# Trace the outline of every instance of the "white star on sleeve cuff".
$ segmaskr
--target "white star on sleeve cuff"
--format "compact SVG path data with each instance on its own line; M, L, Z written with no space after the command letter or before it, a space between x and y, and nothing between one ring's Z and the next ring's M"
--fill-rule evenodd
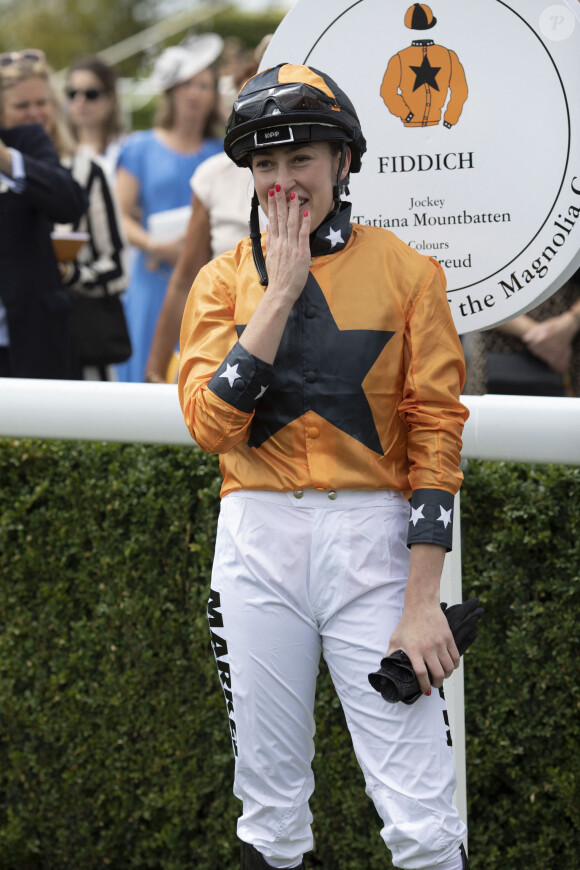
M233 366L226 362L226 371L222 373L219 377L227 379L231 388L236 380L241 377L238 373L238 362Z
M265 393L268 388L268 385L264 386L262 385L259 392L255 397L255 401L261 398Z
M413 524L415 526L420 519L425 519L423 513L423 509L425 506L424 504L417 508L411 508L411 512L412 512L410 520Z
M440 509L441 513L439 518L436 520L443 522L445 530L450 523L451 523L451 519L452 509L446 510L440 505Z

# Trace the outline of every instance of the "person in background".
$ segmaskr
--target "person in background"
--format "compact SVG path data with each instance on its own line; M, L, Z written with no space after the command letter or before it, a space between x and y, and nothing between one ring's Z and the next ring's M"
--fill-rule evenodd
M76 58L69 66L65 91L67 102L67 116L75 140L80 150L87 149L91 155L99 158L106 169L110 179L114 178L119 151L125 134L117 92L117 76L114 68L98 56L90 55Z
M461 434L468 412L459 399L465 376L464 358L446 296L441 264L412 250L388 230L351 223L351 205L340 198L352 172L358 172L367 146L354 105L329 75L304 65L280 64L255 75L240 91L225 131L224 150L238 166L250 166L254 185L249 238L204 266L193 284L183 316L178 392L186 426L200 449L219 455L223 484L208 609L212 645L225 695L235 760L234 793L243 802L237 828L243 870L304 868L303 854L313 847L309 799L313 791L314 704L320 656L324 655L342 706L369 794L383 823L381 833L397 867L418 870L466 870L465 827L452 800L456 778L441 687L461 660L439 600L444 554L451 548L454 495L461 484ZM370 687L368 678L384 655L398 650L407 653L422 690L414 705L388 703ZM257 231L257 203L270 218L266 238Z
M177 355L176 351L183 312L191 286L199 270L211 259L232 248L247 234L248 224L247 218L252 196L251 176L246 169L238 167L223 153L210 158L198 167L191 180L193 195L192 214L188 225L183 248L171 276L157 323L146 367L146 381L150 383L173 382L176 372Z
M580 269L560 289L534 309L492 329L466 336L467 378L464 394L480 395L485 393L500 394L560 396L580 397Z
M51 231L54 221L70 221L78 219L86 208L86 200L80 187L60 164L55 150L41 126L36 124L5 127L4 92L0 79L0 377L48 378L65 379L72 375L70 304L62 285L51 239ZM0 69L3 59L11 58L14 63L18 62L19 51L7 55L0 55Z
M241 65L246 66L250 59L248 50L244 48L242 41L236 36L227 36L224 42L219 64L218 79L219 110L225 124L230 113L232 104L239 89L236 85L237 73Z
M170 47L161 54L154 68L153 79L162 94L153 129L131 133L120 151L117 174L117 190L128 241L138 250L125 299L125 308L134 352L127 362L117 367L118 377L122 381L141 382L145 380L146 366L155 328L171 273L183 246L191 197L189 182L194 171L202 162L223 149L222 139L217 136L220 127L217 96L217 78L214 66L224 43L217 34L206 34L188 41L186 45ZM170 219L162 236L154 230L154 215ZM137 211L142 215L140 221L134 217Z
M118 207L102 166L85 152L78 152L67 126L58 90L52 82L52 72L42 52L38 51L34 60L28 59L0 67L0 78L2 83L3 121L6 127L39 122L49 136L63 165L68 168L84 192L88 206L85 213L66 223L69 230L88 232L90 239L81 249L75 261L59 262L62 283L69 292L86 294L119 293L125 288L127 281L124 242ZM83 372L82 359L82 336L76 336L75 359L72 376L76 378L88 377L107 378L111 376L106 372Z
M192 212L182 250L170 280L158 320L146 368L146 381L150 383L173 382L176 373L178 357L176 351L182 317L190 288L200 268L211 259L232 248L248 233L248 216L253 190L250 171L245 167L238 167L222 152L203 162L196 170L190 181L192 190ZM237 70L231 86L235 92L230 95L228 114L240 88L257 71L261 54ZM261 44L265 50L267 42Z
M246 79L256 71L272 38L272 34L266 34L253 50L244 47L242 41L235 37L228 37L224 43L224 47L220 61L218 88L220 103L220 112L225 126L230 113L233 102Z

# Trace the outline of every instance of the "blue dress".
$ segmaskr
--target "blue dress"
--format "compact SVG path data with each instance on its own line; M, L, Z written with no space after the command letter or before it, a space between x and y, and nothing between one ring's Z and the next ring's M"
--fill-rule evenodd
M186 154L175 151L163 144L153 130L133 132L123 144L117 164L139 180L140 192L141 223L146 227L150 214L189 205L192 195L190 180L193 173L200 163L223 150L222 139L206 139L198 151ZM124 307L134 352L128 361L116 367L118 380L128 382L144 382L146 365L157 321L162 305L166 289L173 267L163 262L154 272L146 269L146 253L139 249L132 264L130 281L124 297Z

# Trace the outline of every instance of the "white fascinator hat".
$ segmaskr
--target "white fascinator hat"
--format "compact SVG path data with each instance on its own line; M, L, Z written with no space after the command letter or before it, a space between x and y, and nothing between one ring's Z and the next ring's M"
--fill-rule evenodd
M179 84L183 83L211 65L217 60L223 49L223 40L217 33L208 33L191 37L181 45L170 47L163 51L156 61L151 78L156 89L160 91L166 91Z

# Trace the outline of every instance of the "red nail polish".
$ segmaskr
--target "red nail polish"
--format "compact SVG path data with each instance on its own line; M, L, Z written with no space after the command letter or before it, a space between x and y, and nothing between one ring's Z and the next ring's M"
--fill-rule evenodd
M276 192L278 192L278 194L281 190L281 186L278 184L276 184L275 187Z
M275 190L271 189L269 191L269 196L272 197L274 196L274 191Z
M304 210L304 217L308 217L309 213L309 211L308 210Z
M431 690L430 690L424 694L426 694L426 696L430 696L431 694Z
M295 192L291 192L290 196L290 200L294 200L296 195Z

